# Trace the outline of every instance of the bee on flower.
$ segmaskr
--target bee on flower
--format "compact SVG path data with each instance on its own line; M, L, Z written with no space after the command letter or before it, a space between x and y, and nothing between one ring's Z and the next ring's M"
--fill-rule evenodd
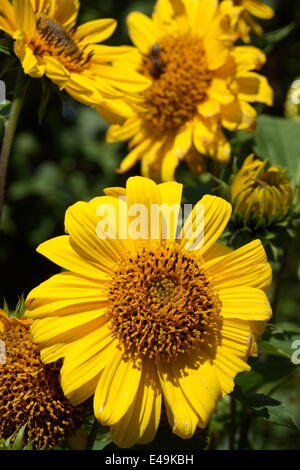
M77 20L80 4L79 0L12 0L0 0L0 29L13 38L14 42L14 51L21 63L25 74L35 78L47 77L77 100L87 105L95 107L107 121L120 123L126 117L131 116L131 108L129 104L133 96L148 86L149 82L146 78L133 71L111 65L111 62L120 56L131 52L132 48L125 46L112 47L100 43L111 36L116 27L116 21L112 19L99 19L77 26Z
M129 152L121 164L119 171L124 173L140 160L142 174L153 179L166 181L174 179L174 172L180 161L184 160L191 163L192 168L203 168L203 155L223 163L230 161L231 148L223 130L253 130L256 120L256 111L249 103L258 102L272 105L272 91L266 79L257 72L265 62L265 56L259 49L249 46L234 46L237 24L243 8L226 1L219 4L213 0L200 0L196 2L192 0L157 0L151 18L136 12L130 14L127 21L131 39L136 47L135 53L120 62L126 65L127 69L140 73L151 81L152 85L142 93L143 99L141 105L143 109L138 111L121 126L115 125L109 129L107 137L109 142L122 141L129 141Z

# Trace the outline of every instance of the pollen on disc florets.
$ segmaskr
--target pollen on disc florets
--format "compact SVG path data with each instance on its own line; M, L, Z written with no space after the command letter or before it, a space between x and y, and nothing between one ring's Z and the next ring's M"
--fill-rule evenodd
M82 71L89 63L93 56L93 52L86 53L85 51L86 47L80 48L76 42L72 37L72 32L65 29L62 25L52 18L41 14L37 21L36 27L37 31L36 34L32 40L32 44L35 54L42 56L46 54L57 57L66 68L71 71Z
M217 345L220 322L221 303L209 277L201 267L201 261L194 252L182 250L177 243L164 246L159 246L153 249L143 248L134 257L129 257L115 268L115 273L109 288L109 295L110 305L107 312L110 316L113 332L127 353L134 357L146 356L151 359L163 358L167 361L198 346L204 342L209 349Z
M61 364L57 362L45 365L41 362L39 349L32 341L29 326L19 322L14 324L0 333L0 339L5 347L5 363L0 365L0 439L7 439L21 427L26 424L24 439L26 444L28 440L32 443L33 449L49 449L63 443L68 436L82 423L84 417L83 406L74 408L65 397L59 383L59 375Z
M212 76L208 69L205 51L201 40L190 35L186 34L181 36L170 36L160 39L158 43L154 45L148 55L144 55L141 66L141 72L152 80L152 84L144 93L144 101L145 111L142 116L148 126L154 131L161 132L175 130L183 124L194 117L197 111L197 106L205 99L207 90L210 84Z

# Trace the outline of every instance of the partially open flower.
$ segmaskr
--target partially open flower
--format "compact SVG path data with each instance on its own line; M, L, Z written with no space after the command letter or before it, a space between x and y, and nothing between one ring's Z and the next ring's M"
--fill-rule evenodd
M126 46L113 47L99 44L111 36L116 26L116 21L112 19L98 19L76 27L76 23L80 4L78 0L15 0L11 3L7 0L0 0L0 28L14 39L14 50L20 61L25 73L33 77L39 77L46 76L80 102L93 106L110 122L122 122L122 117L130 116L130 109L128 101L132 94L138 93L149 85L148 80L136 73L119 68L111 66L111 62L121 55L131 52L131 48Z
M285 116L296 121L300 122L300 77L296 78L291 85L287 95L285 106Z
M6 439L22 426L27 423L25 431L25 440L30 441L34 449L52 448L61 443L80 425L83 418L82 407L74 408L64 396L59 383L60 363L45 365L41 362L38 346L33 343L30 332L31 320L19 320L13 317L8 317L5 312L0 311L0 340L1 350L0 373L0 439Z
M246 225L267 225L275 221L282 219L288 212L291 206L292 198L292 188L286 175L287 169L280 168L279 166L270 166L267 160L262 161L253 155L247 157L242 167L233 180L231 187L231 197L235 213L243 220Z

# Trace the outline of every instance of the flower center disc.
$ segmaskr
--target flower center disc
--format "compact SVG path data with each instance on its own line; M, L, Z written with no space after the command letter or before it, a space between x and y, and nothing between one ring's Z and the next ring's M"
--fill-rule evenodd
M212 288L210 280L200 265L201 261L195 253L181 250L175 243L171 245L161 246L154 249L142 249L134 258L129 258L116 267L115 274L109 288L110 306L107 313L111 316L113 332L123 346L126 352L135 357L142 355L156 359L163 358L167 361L198 346L201 342L205 342L207 347L214 347L217 340L217 332L219 328L221 304L217 294Z
M66 68L71 71L81 71L87 66L93 56L93 52L85 53L85 48L79 48L75 41L72 38L71 33L64 28L55 20L45 15L41 15L37 22L37 32L32 42L33 47L36 54L42 56L46 54L57 57Z
M170 36L162 39L152 47L149 55L143 58L141 72L153 81L151 86L144 93L146 111L143 114L143 118L150 127L158 132L176 129L196 115L197 107L204 99L212 77L211 73L208 69L205 52L201 41L189 35L184 35L177 37Z

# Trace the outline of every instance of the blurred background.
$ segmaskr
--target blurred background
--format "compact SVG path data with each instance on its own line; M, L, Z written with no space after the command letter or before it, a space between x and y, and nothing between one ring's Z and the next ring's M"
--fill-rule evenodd
M5 299L10 308L14 308L21 294L25 295L35 286L57 272L59 268L35 252L37 244L64 233L64 214L68 206L80 200L87 200L101 193L103 188L113 186L123 186L129 174L119 176L115 172L127 148L121 144L105 144L104 137L107 125L95 111L76 103L66 96L62 100L59 93L53 88L43 119L40 123L37 114L42 95L42 80L32 80L19 124L9 168L3 228L0 234L0 261L1 265L0 304ZM275 105L269 109L263 109L264 113L280 116L284 116L284 105L288 89L293 81L300 76L300 0L271 0L266 2L275 8L277 14L273 20L262 22L266 33L279 30L284 38L280 41L272 41L272 32L268 41L259 38L256 43L268 52L268 60L263 72L268 78L275 92ZM108 44L129 44L125 21L128 13L134 10L150 13L155 2L148 0L123 0L120 7L120 0L82 0L79 23L102 17L112 17L118 20L118 29ZM281 321L296 322L300 326L300 293L298 275L298 262L291 254L285 265L280 288L279 312ZM280 427L271 427L260 420L252 432L256 448L300 449L299 436ZM203 179L203 185L199 188L199 178L189 176L184 168L179 168L177 179L186 183L186 197L192 203L210 188L209 178ZM288 398L289 404L299 415L300 402L299 393L299 378L293 376L279 391ZM15 77L7 75L5 79L8 90L7 98L10 99ZM226 445L216 419L216 437L220 432L219 449ZM300 237L294 247L300 252ZM139 174L139 165L130 174ZM229 407L228 403L224 402L219 406ZM5 56L0 56L1 62Z

